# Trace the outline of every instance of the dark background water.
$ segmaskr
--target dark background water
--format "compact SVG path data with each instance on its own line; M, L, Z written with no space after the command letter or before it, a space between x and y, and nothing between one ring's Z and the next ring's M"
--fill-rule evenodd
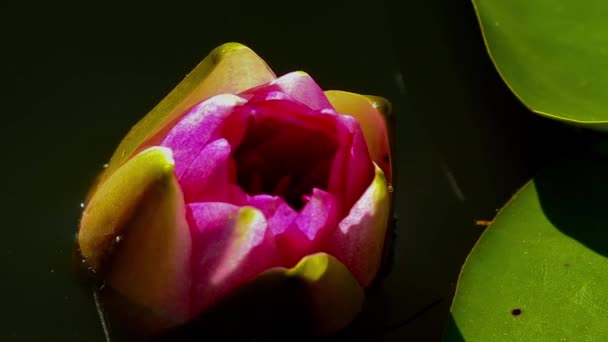
M396 260L391 274L358 321L357 330L372 340L439 340L449 315L449 306L461 265L483 228L474 224L474 219L491 219L499 207L544 164L558 154L576 132L530 114L504 86L488 58L469 0L388 1L310 1L302 2L272 1L233 1L151 4L60 4L55 2L2 5L3 53L2 130L0 141L2 148L2 279L0 286L2 305L0 340L7 341L104 341L104 337L91 293L82 289L72 270L72 250L84 193L127 130L162 98L213 48L227 41L237 41L252 47L279 75L294 70L308 71L325 89L339 89L384 96L393 102L396 121L397 213L399 220ZM430 310L422 309L435 302Z

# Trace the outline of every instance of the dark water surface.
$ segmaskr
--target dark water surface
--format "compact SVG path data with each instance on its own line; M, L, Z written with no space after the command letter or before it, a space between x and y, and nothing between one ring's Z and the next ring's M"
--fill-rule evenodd
M84 193L127 130L162 98L213 48L229 40L244 43L261 55L278 75L295 70L306 70L322 87L384 96L393 102L397 125L396 136L398 243L394 270L379 293L372 297L355 330L373 340L439 340L449 315L449 306L460 267L483 228L475 225L473 219L490 219L511 194L559 151L573 133L554 123L535 117L522 107L500 80L486 54L472 8L467 0L387 1L310 1L293 3L273 1L226 1L183 4L173 1L161 5L97 5L25 4L20 8L3 8L3 32L7 35L2 60L4 78L2 135L3 237L0 249L3 274L0 284L2 307L0 341L105 341L91 292L85 291L73 273L72 250ZM407 320L431 303L439 303L412 320Z

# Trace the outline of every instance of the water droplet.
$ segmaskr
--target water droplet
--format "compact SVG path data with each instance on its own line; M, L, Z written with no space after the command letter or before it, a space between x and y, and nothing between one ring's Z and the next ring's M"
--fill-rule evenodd
M123 239L122 236L118 235L115 237L115 242L118 243L120 243L122 240Z
M106 162L103 166L104 169L108 167L109 164L107 163Z
M84 208L85 206L84 202L81 202L80 205L81 208Z

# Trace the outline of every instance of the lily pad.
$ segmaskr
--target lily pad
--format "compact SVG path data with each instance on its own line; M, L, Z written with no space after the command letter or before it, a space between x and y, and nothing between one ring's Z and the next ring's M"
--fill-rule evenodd
M464 265L451 309L452 316L445 336L449 341L608 341L608 159L597 157L578 157L555 165L524 186L501 211L479 240Z
M608 131L608 98L606 94L608 83L608 2L601 0L579 1L531 0L473 0L489 52L499 72L508 85L524 104L539 114L573 124Z

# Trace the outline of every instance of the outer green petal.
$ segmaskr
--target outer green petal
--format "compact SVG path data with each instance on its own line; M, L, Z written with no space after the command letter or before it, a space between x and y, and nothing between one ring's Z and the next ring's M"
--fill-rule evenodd
M120 294L158 314L167 326L183 322L189 317L189 293L191 278L190 262L191 254L191 239L186 217L182 193L173 172L173 162L170 150L160 147L153 147L138 154L123 165L101 185L88 204L82 217L78 239L82 255L94 271L102 272L107 284Z
M342 91L330 90L324 92L330 102L339 113L351 115L357 119L361 126L368 148L372 160L381 167L390 183L392 180L392 168L390 143L391 127L389 123L391 106L388 100L380 97L363 95Z
M310 309L314 318L314 329L316 333L321 334L331 333L345 327L361 311L364 298L363 290L346 266L333 256L325 253L318 253L304 257L294 268L286 271L286 275L301 280L305 284L309 300Z
M182 115L188 108L201 101L212 96L225 93L235 94L270 81L274 79L275 75L265 62L254 52L244 45L237 43L227 43L216 48L185 77L166 97L132 128L116 150L103 174L99 178L98 183L102 182L118 168L125 160L129 158L146 139L161 131Z
M188 324L181 331L171 332L177 336L169 336L166 340L178 340L182 334L191 337L213 336L266 337L270 336L286 338L315 334L324 336L335 332L349 324L361 310L364 299L364 292L347 268L335 258L325 253L318 253L305 257L291 269L281 267L273 268L259 275L224 298L195 321Z

